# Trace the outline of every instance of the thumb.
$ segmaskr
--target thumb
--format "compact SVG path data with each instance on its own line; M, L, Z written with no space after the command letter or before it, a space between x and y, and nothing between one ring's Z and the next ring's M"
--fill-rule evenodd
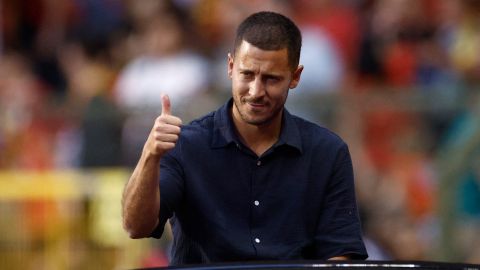
M164 94L163 96L162 94L162 115L170 115L171 113L171 105L170 100L168 95Z

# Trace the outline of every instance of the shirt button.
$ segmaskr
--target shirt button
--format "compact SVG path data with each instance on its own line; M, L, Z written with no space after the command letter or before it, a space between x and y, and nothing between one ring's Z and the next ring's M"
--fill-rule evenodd
M257 162L257 166L260 166L261 164L261 160L258 160Z
M257 206L261 203L257 200L255 200L254 203L255 206Z
M260 243L260 239L259 238L255 238L254 240L257 244Z

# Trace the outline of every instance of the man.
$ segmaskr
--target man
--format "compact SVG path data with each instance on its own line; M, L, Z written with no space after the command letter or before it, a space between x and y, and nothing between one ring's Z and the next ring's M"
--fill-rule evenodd
M158 117L146 142L140 159L124 191L123 204L124 226L132 238L161 237L166 220L170 219L174 236L171 264L206 263L221 261L311 259L363 259L367 256L361 236L361 229L355 199L351 158L346 144L337 136L328 130L289 114L284 108L289 90L297 87L303 67L299 63L302 36L294 23L282 15L270 12L260 12L250 16L238 26L233 54L228 54L228 74L232 81L232 99L219 109L185 126L180 119L171 114L169 96L162 96L162 114Z

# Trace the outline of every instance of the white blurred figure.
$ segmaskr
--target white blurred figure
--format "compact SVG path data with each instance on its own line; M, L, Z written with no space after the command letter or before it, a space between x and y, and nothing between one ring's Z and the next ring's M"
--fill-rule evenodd
M341 89L344 75L344 65L338 49L334 44L330 37L319 27L305 27L301 29L302 33L302 53L300 58L300 62L304 67L301 82L295 90L290 92L286 107L293 113L311 121L318 122L324 122L328 116L324 115L329 113L329 109L319 105L316 101L324 100L323 96L337 92Z
M175 113L189 120L191 111L196 109L193 101L201 98L208 88L209 78L208 60L185 45L191 45L185 24L186 19L174 6L163 3L148 9L135 7L136 4L142 6L143 1L131 1L133 14L134 26L140 32L133 49L138 54L125 67L120 73L115 88L115 94L118 105L126 111L128 116L125 122L123 130L123 148L126 165L134 164L142 148L145 137L151 129L151 123L161 110L161 94L168 94L177 111Z
M300 63L304 65L305 69L302 73L302 81L297 88L302 94L315 92L316 93L321 92L325 93L339 90L343 77L343 64L337 48L335 46L329 36L319 28L307 27L301 29L303 42Z
M157 15L145 26L141 38L142 53L127 64L119 76L116 87L117 100L120 105L132 109L138 109L153 108L157 110L161 108L161 101L160 94L164 93L169 95L173 103L179 107L179 103L206 90L208 83L208 62L200 55L184 47L186 42L179 18L171 13Z

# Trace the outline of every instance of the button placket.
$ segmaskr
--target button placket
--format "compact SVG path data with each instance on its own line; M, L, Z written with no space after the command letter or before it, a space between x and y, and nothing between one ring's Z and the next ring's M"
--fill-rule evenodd
M261 228L258 225L261 211L260 204L259 196L262 195L258 193L259 189L263 185L262 181L263 181L262 175L264 174L262 167L265 165L263 160L258 156L254 163L252 185L252 196L251 207L253 208L252 223L252 230L251 235L256 252L260 252L259 250L262 246L262 242L261 238L262 234Z

